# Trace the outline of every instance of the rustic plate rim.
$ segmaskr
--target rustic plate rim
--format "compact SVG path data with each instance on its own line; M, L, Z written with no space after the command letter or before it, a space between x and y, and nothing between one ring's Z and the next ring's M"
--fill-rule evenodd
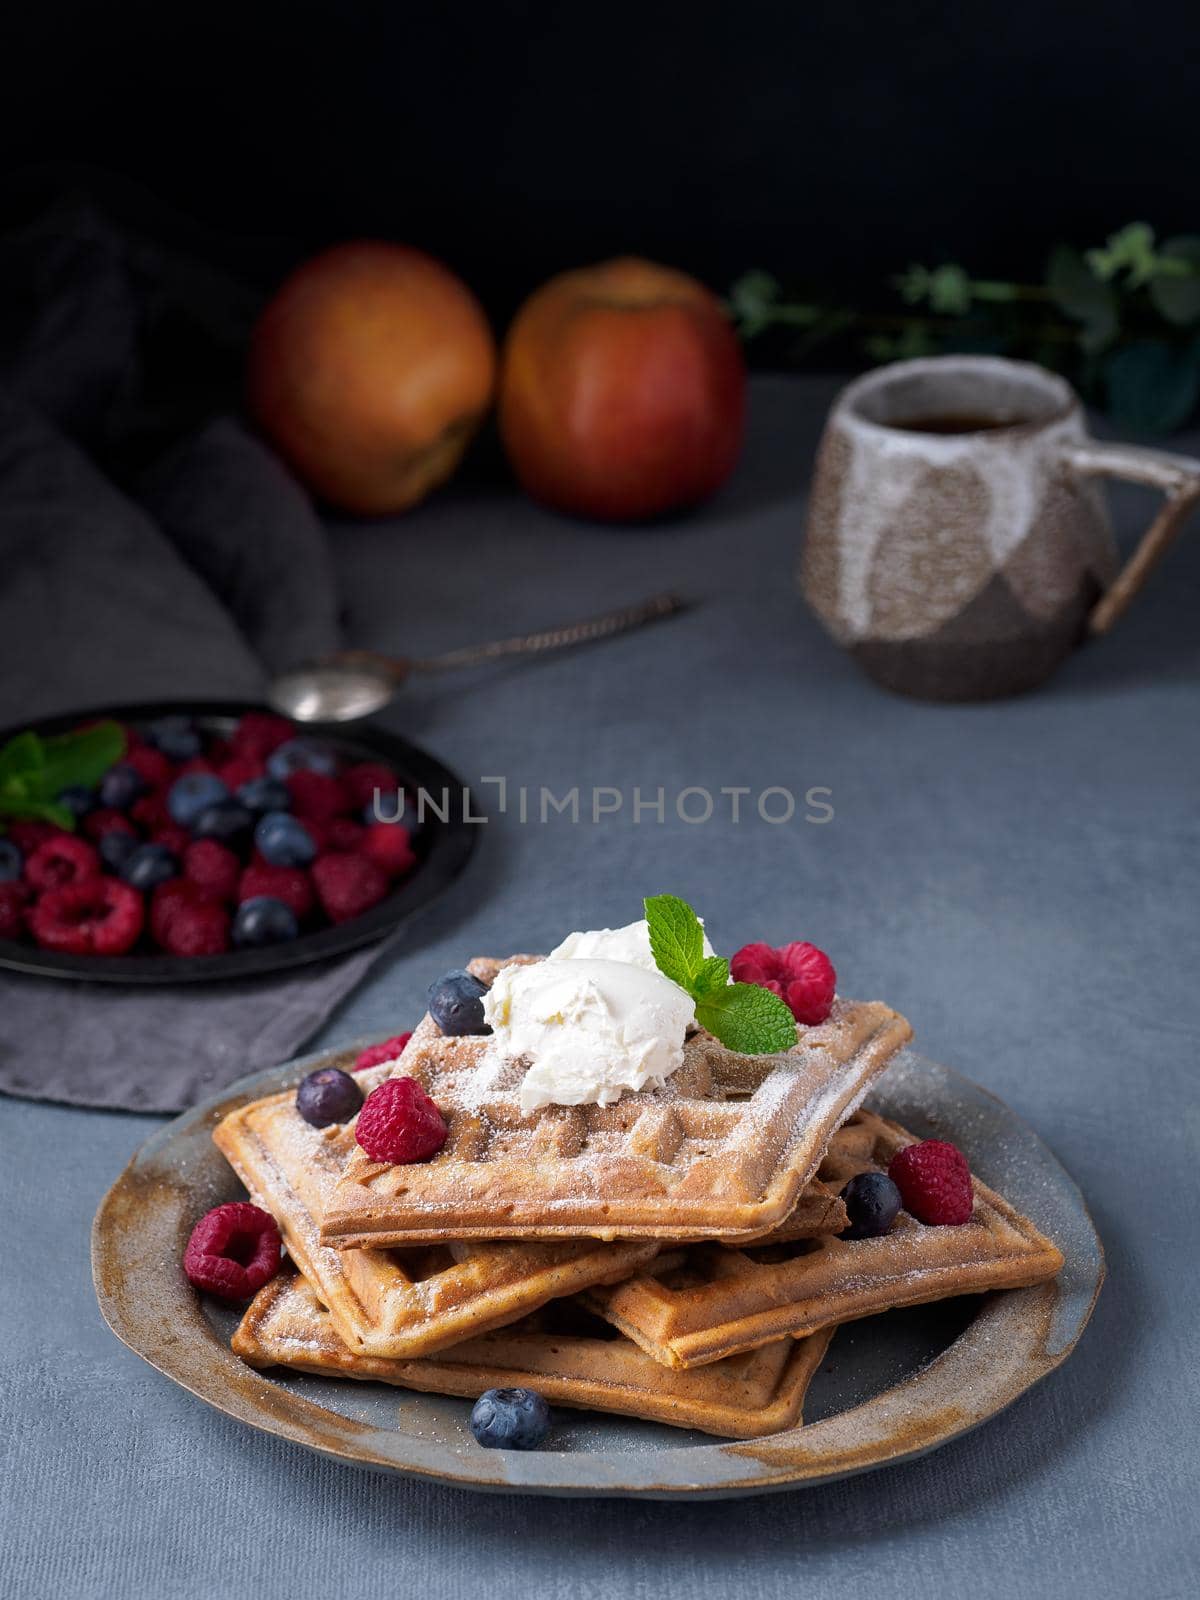
M475 1490L556 1495L661 1499L730 1498L829 1482L918 1457L963 1436L1011 1404L1070 1357L1089 1320L1105 1278L1104 1248L1079 1188L1041 1137L997 1096L960 1074L909 1051L902 1057L908 1072L942 1087L933 1107L949 1095L998 1119L1019 1150L1052 1177L1063 1224L1081 1233L1088 1249L1069 1257L1062 1277L1050 1284L988 1296L964 1333L926 1365L873 1398L819 1422L757 1440L723 1441L658 1450L454 1452L448 1444L352 1421L244 1367L222 1344L179 1272L165 1272L161 1239L156 1260L176 1315L157 1337L113 1284L125 1282L113 1259L131 1240L121 1232L118 1214L176 1142L245 1100L289 1085L319 1064L346 1063L366 1040L308 1055L245 1077L155 1131L137 1150L96 1209L91 1238L93 1281L100 1310L111 1331L141 1359L218 1411L265 1433L284 1438L347 1465ZM922 1411L940 1382L961 1370L964 1393L970 1379L984 1376L983 1404L941 1404ZM985 1367L978 1358L978 1348L1002 1344L1006 1357ZM194 1347L177 1335L178 1316L191 1323L200 1343ZM183 1210L176 1219L173 1264L182 1250ZM1053 1235L1055 1227L1044 1214L1034 1220ZM879 1099L889 1103L884 1080Z

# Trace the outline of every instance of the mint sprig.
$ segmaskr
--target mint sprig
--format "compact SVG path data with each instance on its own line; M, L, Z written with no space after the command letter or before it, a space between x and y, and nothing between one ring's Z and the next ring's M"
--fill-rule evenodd
M720 956L705 957L703 928L692 907L678 897L662 894L644 899L652 953L659 971L694 998L698 1023L729 1048L744 1054L770 1054L789 1049L796 1041L796 1021L786 1004L771 991L753 984L729 983L729 962Z
M4 818L38 819L51 822L68 831L75 830L74 815L57 801L63 789L78 785L91 788L125 753L125 735L118 722L101 721L88 728L46 738L29 729L17 735L0 748L0 827Z

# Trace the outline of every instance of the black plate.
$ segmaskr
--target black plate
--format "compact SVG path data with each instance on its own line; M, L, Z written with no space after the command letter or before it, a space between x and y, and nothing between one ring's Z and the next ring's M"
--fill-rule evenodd
M478 815L473 802L451 807L447 822L430 821L414 842L419 864L391 894L365 914L348 922L307 933L286 944L195 958L168 955L80 956L56 953L16 941L0 940L0 967L44 976L114 983L157 984L212 981L258 976L334 957L382 938L445 891L465 867L480 829L462 818ZM457 798L466 791L460 779L428 753L368 722L347 731L344 725L298 724L300 734L316 737L338 749L349 761L384 760L396 770L406 791L422 789L439 799L444 788ZM243 713L270 709L250 702L185 702L128 705L85 710L36 723L37 732L50 735L68 731L87 721L107 716L133 726L172 714L191 716L207 732L227 736ZM23 729L18 727L0 733L0 746Z

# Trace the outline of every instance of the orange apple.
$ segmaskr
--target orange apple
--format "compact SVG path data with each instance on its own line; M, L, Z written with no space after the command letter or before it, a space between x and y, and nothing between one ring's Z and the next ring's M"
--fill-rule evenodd
M730 476L741 447L745 402L745 369L741 348L719 301L706 287L680 271L635 258L622 258L553 277L523 304L506 338L501 365L499 420L507 455L522 485L535 498L558 509L593 518L635 521L694 504L712 494Z
M264 312L254 332L249 360L248 397L254 418L305 483L324 500L349 511L366 514L398 512L416 503L452 473L493 398L496 366L495 344L483 311L469 289L441 263L417 249L384 242L356 241L334 246L301 265L283 284Z

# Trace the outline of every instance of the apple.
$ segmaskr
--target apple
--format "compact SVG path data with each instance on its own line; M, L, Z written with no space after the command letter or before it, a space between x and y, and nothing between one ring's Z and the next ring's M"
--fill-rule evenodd
M364 514L395 513L415 504L452 473L494 396L496 347L482 308L468 288L445 266L419 249L365 239L340 244L306 261L290 275L263 312L251 339L247 399L256 422L303 481L323 500L348 511Z
M521 484L535 499L563 511L608 520L641 520L700 502L722 485L735 465L742 443L746 379L741 347L719 301L705 286L682 272L636 258L621 258L553 277L523 304L506 336L501 365L498 419L506 452Z

